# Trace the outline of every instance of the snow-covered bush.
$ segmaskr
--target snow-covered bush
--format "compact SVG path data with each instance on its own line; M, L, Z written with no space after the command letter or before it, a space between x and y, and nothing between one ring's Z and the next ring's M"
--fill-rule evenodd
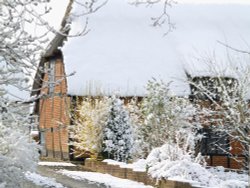
M101 154L103 142L103 133L108 114L109 104L109 100L107 97L97 98L96 99L90 98L85 98L78 106L77 114L75 117L75 124L72 126L70 126L70 132L72 136L73 140L71 144L75 147L75 152L78 157L82 156L86 154L90 155L95 158L96 158L100 152Z
M34 171L38 157L38 151L35 144L29 138L29 128L28 124L29 110L25 105L23 95L21 95L30 89L27 82L29 77L34 71L41 53L42 47L47 41L47 35L42 35L45 33L40 33L40 36L36 35L41 28L46 24L42 18L43 15L50 11L47 6L48 0L20 0L16 1L8 0L1 0L0 3L0 66L0 187L22 187L23 180L25 182L24 171ZM36 24L36 32L31 33L31 28ZM38 10L37 5L41 6L39 12L35 11Z
M109 114L104 131L104 152L107 152L109 157L114 159L118 161L122 161L124 162L131 158L132 149L133 145L133 137L132 132L133 134L131 123L129 117L128 111L125 109L123 101L121 100L116 96L112 96L111 99L111 105L109 110Z
M30 139L29 134L29 112L28 108L22 104L12 103L7 103L2 97L0 100L0 111L1 109L0 118L0 167L0 187L21 187L24 180L25 182L24 172L28 171L34 171L38 160L38 151L36 143Z
M195 109L187 98L180 98L175 96L170 92L169 87L169 83L167 84L162 81L158 81L154 79L154 80L148 82L147 89L147 96L144 100L142 104L142 108L144 116L144 122L140 128L140 133L142 136L144 143L143 148L146 154L150 152L153 148L159 147L166 143L176 143L185 150L193 151L197 140L202 138L196 134L200 128L199 122L193 120L193 116L195 115Z
M159 179L163 178L168 179L189 182L194 185L197 186L215 187L222 188L246 188L248 183L248 178L247 174L239 174L235 172L225 172L225 169L222 167L208 169L198 162L202 159L199 155L195 157L186 152L181 148L177 145L173 144L166 144L161 147L156 148L151 152L146 160L148 173L154 178Z
M172 143L172 144L168 143L158 148L153 149L151 153L149 155L146 160L147 162L148 171L151 176L158 179L162 178L166 178L174 176L192 176L192 172L190 172L194 169L188 169L190 168L186 166L188 165L193 165L198 167L196 168L204 168L198 163L200 163L202 159L201 155L195 156L184 150L176 144ZM176 168L176 165L180 165L179 168L180 169Z

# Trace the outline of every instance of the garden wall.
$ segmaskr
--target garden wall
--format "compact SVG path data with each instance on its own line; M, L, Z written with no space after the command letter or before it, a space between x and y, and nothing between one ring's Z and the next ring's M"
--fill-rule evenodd
M91 159L86 159L85 162L85 168L90 171L98 172L102 173L106 173L119 178L122 178L131 180L144 183L146 185L150 185L159 188L195 188L188 183L186 182L181 182L169 180L163 180L155 181L157 180L151 178L146 172L133 171L132 169L128 168L122 168L118 165L111 165L105 162L93 160Z

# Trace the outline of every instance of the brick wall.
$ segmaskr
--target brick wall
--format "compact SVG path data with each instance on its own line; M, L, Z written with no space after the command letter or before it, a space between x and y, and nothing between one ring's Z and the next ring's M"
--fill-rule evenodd
M244 163L246 162L246 158L242 156L243 152L241 143L238 141L233 141L229 136L228 138L228 147L232 149L227 153L227 152L215 154L208 154L207 157L206 161L208 166L222 166L226 168L239 169L244 168ZM217 115L220 113L215 113L211 115L198 114L199 118L202 123L203 127L207 129L208 128L212 126L216 126L216 122L212 122L209 120L214 119L214 120L219 119L223 119L222 115ZM200 108L212 110L216 111L220 112L219 111L218 107L208 100L194 100L193 102L198 106L200 106Z
M167 180L164 179L156 181L156 180L151 178L146 172L133 171L132 169L126 168L122 168L117 165L110 165L105 162L98 161L90 159L86 159L85 162L85 169L88 170L96 172L111 174L113 176L125 179L129 179L135 181L144 183L146 185L150 185L159 188L195 188L188 184L190 183Z
M45 151L44 155L48 157L67 159L69 158L68 135L67 127L70 123L70 120L68 112L70 104L70 99L67 95L67 86L64 67L61 57L55 59L55 81L59 83L55 85L53 93L49 93L48 88L48 82L49 80L48 71L45 72L43 79L43 84L41 92L43 95L39 102L39 112L40 116L39 123L39 128L42 134L44 134L45 142ZM48 60L46 67L50 63Z

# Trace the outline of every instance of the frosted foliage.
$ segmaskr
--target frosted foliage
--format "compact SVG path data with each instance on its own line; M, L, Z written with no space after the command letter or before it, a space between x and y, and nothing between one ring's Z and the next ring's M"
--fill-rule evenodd
M195 95L202 95L207 97L211 101L211 105L207 108L203 108L202 110L204 114L207 118L207 123L215 125L212 130L218 133L219 132L224 135L228 136L230 141L233 142L232 145L236 142L241 146L237 148L238 151L242 150L241 153L249 157L249 151L250 139L249 135L250 131L250 110L249 106L250 88L250 76L249 55L242 56L244 55L240 54L237 59L230 54L228 54L229 61L227 69L221 71L216 68L213 64L209 64L210 70L217 77L212 77L207 81L211 85L209 89L205 82L196 83L198 82L191 82L197 89ZM230 72L231 77L227 77L227 72ZM208 61L212 61L212 58L208 58L207 62ZM224 151L225 152L231 152L229 151ZM246 164L247 166L250 164Z
M70 132L71 132L73 136L72 136L74 141L71 143L75 146L76 150L76 153L78 153L78 156L84 155L86 152L91 154L91 156L95 158L102 151L103 137L103 132L105 124L108 114L109 103L109 99L106 97L104 97L100 99L95 99L87 98L82 102L80 104L77 111L79 115L77 115L76 120L74 125L70 127Z
M7 85L11 85L19 89L24 89L24 84L27 80L25 76L29 75L33 72L36 65L38 59L42 50L42 45L47 42L45 36L41 34L41 36L36 36L30 32L30 28L37 24L37 30L41 27L45 27L45 22L43 22L41 17L49 11L49 7L46 7L47 0L20 0L18 1L8 0L0 1L0 30L1 28L0 43L0 88L2 88ZM40 9L44 11L37 12L37 5L41 5ZM3 92L0 90L0 93L5 93Z
M203 158L199 155L196 157L194 157L187 152L181 148L176 144L164 144L164 145L158 148L153 149L151 153L149 155L146 160L147 161L148 171L152 176L152 177L157 178L165 177L166 178L174 176L179 176L192 175L191 170L190 172L186 171L190 168L185 169L185 164L195 165L200 168L204 168L198 163ZM176 168L176 164L180 164L180 169ZM181 169L181 166L183 166L183 169ZM209 179L209 175L207 178Z
M148 169L148 173L153 177L159 179L163 178L170 179L187 182L187 181L196 186L214 187L223 188L243 188L247 187L248 183L248 174L239 174L235 172L225 172L225 169L222 167L208 169L204 166L198 163L201 159L199 155L197 157L193 157L187 153L181 148L175 144L166 144L161 147L156 148L151 152L146 160L147 165Z
M28 119L28 108L21 105L15 104L11 104L3 103L3 99L0 99L1 108L0 121L0 167L1 165L0 172L0 185L5 185L5 187L21 187L21 185L25 179L23 172L28 171L34 171L36 166L36 162L38 159L38 154L37 145L29 138Z
M111 105L109 111L109 115L106 123L106 127L104 131L104 151L108 153L109 157L113 158L118 161L122 161L124 162L128 160L131 156L133 144L133 137L132 133L133 133L132 127L130 121L128 112L124 107L123 101L118 98L119 97L113 96L111 98Z
M0 0L0 28L1 32L0 37L0 187L12 188L15 187L22 187L23 180L25 182L24 173L26 171L33 171L35 168L35 163L38 158L38 151L35 144L29 137L29 108L23 103L23 99L17 94L14 97L19 102L13 102L13 95L10 90L13 89L20 91L21 96L24 91L28 91L27 77L30 76L34 69L41 52L43 43L46 43L45 35L38 36L30 32L29 33L31 27L32 29L35 24L38 31L40 27L44 27L44 23L41 18L45 14L50 10L47 6L46 8L47 0L20 0L16 1L12 0ZM38 11L37 5L42 5Z
M183 150L194 150L195 142L201 138L196 134L200 126L196 121L191 121L195 113L195 108L189 103L188 99L183 98L179 98L171 94L169 88L169 84L167 84L162 81L153 80L148 82L147 89L147 98L143 102L143 109L144 117L145 121L141 127L140 134L141 132L144 142L144 149L146 153L149 153L153 148L158 147L166 143L177 143L182 146Z
M142 126L143 122L143 116L140 103L137 98L134 98L125 106L128 110L132 128L134 144L133 143L132 153L132 157L133 159L137 159L143 157L143 151L141 146L143 145L143 139L141 134L140 133L140 127Z

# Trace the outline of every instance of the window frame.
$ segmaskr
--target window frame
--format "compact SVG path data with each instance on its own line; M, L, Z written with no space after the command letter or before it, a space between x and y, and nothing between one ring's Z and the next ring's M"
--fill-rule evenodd
M47 70L48 76L48 94L50 94L54 93L55 89L55 84L56 78L55 80L56 76L56 63L55 59L51 59L49 62L48 67L48 72Z
M212 128L204 128L203 127L202 132L204 135L204 136L201 141L200 146L200 151L202 155L228 155L230 152L230 144L229 137L226 133L218 132L213 131Z

